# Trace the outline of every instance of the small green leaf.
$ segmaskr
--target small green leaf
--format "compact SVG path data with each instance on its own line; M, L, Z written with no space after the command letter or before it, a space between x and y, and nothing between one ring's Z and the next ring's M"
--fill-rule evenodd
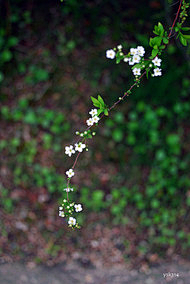
M163 43L166 44L168 44L169 40L168 39L164 37L163 39Z
M135 64L132 68L132 69L137 68L141 68L142 70L142 64L138 63L139 64Z
M105 104L101 96L99 94L98 96L98 100L103 107Z
M179 34L179 39L182 44L182 45L187 46L187 41L183 36L182 34Z
M163 26L159 21L158 25L158 29L159 35L163 36L164 32L164 30Z
M102 109L98 109L97 113L98 115L102 113L104 111Z
M107 117L109 115L108 110L109 109L104 109L104 113Z
M161 49L165 49L166 46L165 45L161 45L160 48Z
M96 107L100 107L100 102L95 98L91 96L91 100L92 100L94 106Z
M152 57L154 58L158 53L158 49L153 49L152 52Z
M120 56L119 58L118 56L116 59L116 64L119 64L121 60Z
M189 31L190 29L190 27L184 27L180 29L184 31Z
M187 40L190 40L190 35L184 35L183 33L183 37Z

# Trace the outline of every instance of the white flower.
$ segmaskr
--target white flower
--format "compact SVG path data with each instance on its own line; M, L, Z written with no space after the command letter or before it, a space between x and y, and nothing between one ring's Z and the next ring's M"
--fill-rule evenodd
M67 192L73 191L73 188L68 188L70 187L62 189Z
M141 75L141 69L139 68L134 68L133 70L133 74L136 75Z
M161 66L161 62L162 60L157 57L156 57L151 61L153 62L155 66Z
M135 48L131 48L130 51L131 56L132 55L136 55L137 53L137 49Z
M64 209L63 208L61 205L59 208L60 211Z
M70 170L66 171L66 176L67 174L68 178L72 178L70 177L74 176L74 172L73 169L68 169Z
M127 62L131 59L127 57L123 59L125 63L126 62Z
M86 122L88 126L92 126L93 124L94 123L92 118L89 118Z
M76 143L75 146L75 150L79 152L82 152L83 150L86 146L86 145L80 142L81 143Z
M71 155L75 153L75 150L74 150L72 145L68 146L66 146L65 149L65 154L67 154L70 158L71 156Z
M97 109L92 109L89 113L92 117L96 115L97 115Z
M59 211L59 216L61 217L65 217L65 215L63 211Z
M140 46L137 47L137 52L139 56L144 56L145 52L145 51L144 47Z
M154 68L154 76L161 76L162 74L162 70L160 68L156 68L155 70Z
M134 62L132 58L130 58L129 61L129 65L134 65Z
M69 225L73 225L73 227L76 223L76 219L72 217L69 217L68 225L69 223Z
M118 45L117 47L120 51L122 49L122 45Z
M75 204L74 207L75 207L75 211L78 212L82 211L82 205L80 204Z
M134 55L133 58L133 62L135 63L139 63L141 58L140 57L139 55Z
M94 123L98 123L98 122L100 118L97 116L95 116L92 118L93 122Z
M112 49L108 50L106 52L106 57L110 59L114 59L115 57L115 51Z

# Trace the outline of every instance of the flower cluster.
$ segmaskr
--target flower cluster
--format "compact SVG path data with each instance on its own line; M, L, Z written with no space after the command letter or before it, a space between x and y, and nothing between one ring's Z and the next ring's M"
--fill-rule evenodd
M97 109L92 109L89 113L91 116L86 122L88 126L92 126L94 123L98 123L98 122L100 118L96 115L98 114Z
M68 225L73 228L75 228L73 227L79 228L79 226L77 222L76 218L72 217L72 215L75 211L77 213L82 211L82 205L80 204L69 203L69 201L65 199L64 199L62 204L63 205L59 207L59 216L63 218L64 217L66 216L69 217L68 221Z
M152 61L154 65L154 66L159 67L161 66L161 61L163 61L156 56ZM153 78L155 76L161 76L162 75L162 71L161 68L154 68L154 74L152 74Z
M70 158L71 156L71 155L78 151L79 152L81 152L86 148L86 144L85 144L81 142L77 143L75 143L75 150L72 145L68 146L65 147L65 154L67 154Z
M76 135L78 135L81 137L78 141L78 142L73 145L66 146L65 149L65 154L69 156L70 157L77 152L79 152L72 167L66 171L67 181L67 187L63 189L67 194L67 201L65 198L63 201L62 206L59 207L59 216L62 217L68 217L68 225L73 228L79 228L79 226L76 219L71 215L75 212L81 212L82 210L82 205L80 204L69 203L68 194L70 192L74 190L71 186L70 188L70 182L71 178L75 175L74 168L75 162L76 162L79 155L85 148L87 152L89 150L86 146L86 140L93 137L96 133L95 132L91 132L91 126L98 123L99 119L98 114L99 114L97 109L92 109L88 112L91 116L86 122L89 127L84 131L82 132L76 131Z
M138 76L141 76L143 70L145 69L147 73L151 71L153 77L156 76L160 76L162 75L162 71L159 67L161 66L161 61L163 61L156 56L155 58L150 57L149 59L145 59L144 57L145 53L145 50L143 46L138 46L135 48L130 48L129 52L125 55L122 50L122 45L118 45L117 48L107 50L106 53L106 57L110 59L112 59L116 58L116 63L118 63L122 60L132 66L132 71L136 78L136 80L138 80Z

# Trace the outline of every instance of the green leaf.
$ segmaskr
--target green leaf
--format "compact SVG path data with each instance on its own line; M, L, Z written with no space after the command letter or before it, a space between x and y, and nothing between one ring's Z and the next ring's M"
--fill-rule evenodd
M157 49L153 49L152 52L152 56L153 58L157 55L159 50Z
M179 39L182 44L182 45L187 46L187 41L183 36L182 34L179 34Z
M187 40L190 40L190 35L184 35L183 33L183 37Z
M189 31L190 29L190 27L184 27L180 29L184 31Z
M100 102L95 98L91 96L91 100L92 100L94 106L96 107L100 107Z
M164 32L164 30L163 26L159 21L158 25L158 29L159 35L163 36Z
M141 68L142 70L142 64L140 63L136 64L132 67L132 69L137 68Z
M120 57L116 57L116 64L119 64L121 60L121 58Z
M156 33L154 34L159 35L158 25L157 27L155 24L153 33Z
M107 117L109 115L108 110L109 109L104 109L104 113Z
M102 113L104 111L102 109L98 109L97 113L98 115Z
M164 44L168 44L169 40L167 38L163 38L163 42Z
M165 45L161 45L160 48L161 49L165 49L166 46Z
M103 107L105 104L101 96L99 94L98 96L98 100Z
M158 37L150 38L149 43L150 46L156 49L158 48L156 47L159 47L161 45L162 39L161 37L157 36Z

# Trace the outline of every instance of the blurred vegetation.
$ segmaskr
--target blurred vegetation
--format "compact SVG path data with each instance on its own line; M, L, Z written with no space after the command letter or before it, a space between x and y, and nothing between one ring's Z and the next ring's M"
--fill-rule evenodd
M54 202L56 208L58 200L64 196L63 189L65 185L64 172L69 166L64 154L64 146L73 141L73 133L84 125L90 105L90 96L100 92L107 105L111 105L130 85L133 77L125 63L117 65L105 59L105 50L121 43L126 49L141 44L148 50L148 39L152 32L154 26L159 20L167 26L170 16L173 17L176 6L172 6L166 1L147 1L146 10L144 1L138 1L138 10L134 1L83 1L72 0L60 2L48 1L13 0L3 1L0 20L0 118L1 124L0 143L1 161L0 204L4 213L11 214L25 202L24 198L13 198L13 191L18 188L27 192L31 191L35 193L42 188L50 195L50 202ZM79 176L75 181L76 187L80 189L74 193L74 199L83 203L86 210L80 221L85 224L89 211L98 213L107 212L106 224L120 224L125 225L135 223L139 230L137 234L145 236L149 243L149 249L160 250L170 247L184 252L190 245L190 231L188 225L190 218L190 176L189 172L190 156L190 137L189 133L190 105L189 97L190 81L188 77L189 67L189 47L182 48L173 40L163 56L163 77L143 81L140 87L107 118L100 125L89 151L78 165ZM41 207L38 197L30 206L35 211ZM48 249L52 255L56 255L60 246ZM104 178L102 173L106 173L108 177Z

